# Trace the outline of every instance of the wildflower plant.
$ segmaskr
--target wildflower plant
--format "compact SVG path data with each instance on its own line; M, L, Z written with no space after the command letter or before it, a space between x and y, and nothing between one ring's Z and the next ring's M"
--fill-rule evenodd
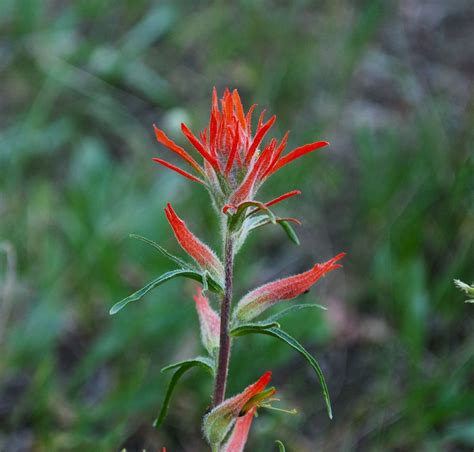
M340 267L341 253L324 263L316 264L306 272L271 282L252 290L239 300L233 300L234 271L234 257L251 232L268 225L279 225L293 243L300 244L292 225L301 223L295 218L280 217L272 211L276 204L299 194L299 190L292 190L266 202L258 199L258 190L273 174L300 157L328 145L327 141L317 141L286 152L288 133L279 141L273 138L262 143L277 118L264 119L265 111L258 118L256 130L252 132L252 118L256 105L252 105L248 111L244 111L238 92L226 90L220 102L214 88L209 124L197 137L185 124L181 125L182 132L194 149L197 158L169 138L164 132L154 125L156 140L182 160L186 170L160 158L152 159L157 163L204 187L209 193L212 205L221 223L223 250L220 256L194 234L169 203L165 209L167 219L180 246L193 259L191 263L173 255L153 241L139 236L132 236L148 243L177 264L178 268L161 275L139 290L113 306L109 313L114 314L130 303L139 300L148 292L167 281L179 277L194 279L201 284L194 298L200 325L202 343L207 354L166 366L162 371L174 371L157 418L154 425L158 427L164 421L175 385L184 373L196 366L206 370L213 379L212 409L203 417L203 433L212 450L232 452L243 450L253 418L260 407L270 408L276 388L267 388L271 378L271 372L267 371L260 378L237 395L226 399L226 390L232 342L248 334L261 334L273 337L302 355L313 369L320 383L328 414L332 419L332 412L327 385L318 362L300 343L281 328L278 320L291 312L310 307L321 307L314 304L294 304L279 313L270 316L266 315L267 309L280 302L293 299L307 291L325 274Z

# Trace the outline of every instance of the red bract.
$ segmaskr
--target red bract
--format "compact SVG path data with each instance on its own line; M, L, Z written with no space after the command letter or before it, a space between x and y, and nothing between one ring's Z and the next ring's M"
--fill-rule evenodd
M203 294L201 289L199 288L194 298L200 322L201 335L203 344L211 355L215 349L219 347L220 319L219 315L212 309L207 298Z
M220 208L227 202L237 204L245 200L251 200L260 186L267 178L290 162L306 154L329 144L325 141L318 141L297 148L282 157L287 144L288 132L279 143L273 138L266 145L262 145L264 138L275 122L276 115L264 122L264 110L260 116L255 133L252 133L252 115L256 105L252 105L245 114L237 89L231 93L227 88L219 104L217 93L214 87L209 125L197 137L185 124L181 125L182 132L203 160L201 165L184 149L168 138L164 132L154 126L157 140L181 158L197 175L188 172L159 158L152 160L175 171L189 179L207 186Z
M221 452L243 452L248 436L249 431L256 411L256 407L252 407L245 415L238 418L235 425L231 435L226 443L223 447Z
M263 392L271 379L271 372L266 372L257 382L249 386L241 393L223 402L206 415L203 421L203 431L210 444L220 444L226 436L228 432L239 416L242 410L251 399L256 398L255 404L246 408L248 413L251 409L257 406L262 402L262 398L256 397ZM276 390L268 390L265 394L265 399L272 396Z
M196 262L202 269L206 270L220 282L222 283L224 272L222 264L218 258L212 250L195 236L187 227L184 221L179 218L169 203L168 202L165 212L168 220L180 245Z
M293 276L268 283L250 292L242 298L236 306L235 315L238 321L248 321L254 318L271 306L277 302L284 300L290 300L305 292L323 276L334 269L341 267L342 265L335 263L345 256L345 253L341 253L324 263L317 264L309 271Z

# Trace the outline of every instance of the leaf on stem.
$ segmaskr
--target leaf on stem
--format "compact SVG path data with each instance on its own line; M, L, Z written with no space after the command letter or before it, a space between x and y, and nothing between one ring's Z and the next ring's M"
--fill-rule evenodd
M294 243L299 246L300 242L298 237L292 226L290 225L288 221L282 220L278 220L277 218L277 223L280 225L287 235L290 240Z
M163 372L174 369L177 369L173 375L168 386L158 417L154 420L153 426L157 428L161 425L167 414L171 397L176 385L183 374L188 370L194 367L199 367L209 372L213 375L214 373L214 365L211 359L203 357L197 357L192 359L186 360L166 366L160 371Z
M114 315L130 303L140 300L143 296L156 287L178 276L189 278L202 283L202 273L188 269L177 269L166 273L151 281L145 286L112 306L109 312L110 315ZM208 275L207 280L209 288L215 292L222 293L223 289L215 280Z
M129 237L142 241L152 246L166 257L173 261L183 268L194 269L191 265L186 262L178 257L173 255L160 245L152 240L136 234L130 234Z
M250 326L246 328L244 324L232 330L231 334L234 336L241 336L251 334L262 334L271 336L285 343L301 354L308 362L315 372L321 385L326 406L329 418L332 419L332 411L328 388L321 368L316 360L297 340L280 328L276 327L265 328L261 326L258 328Z
M277 444L279 452L285 452L286 450L284 445L280 440L276 440L275 443Z

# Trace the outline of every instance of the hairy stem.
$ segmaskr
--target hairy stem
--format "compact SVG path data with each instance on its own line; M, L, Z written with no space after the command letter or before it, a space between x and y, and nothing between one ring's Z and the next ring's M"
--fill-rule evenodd
M227 230L225 245L224 257L225 277L225 290L223 299L221 304L220 327L220 343L218 361L218 365L215 383L213 401L213 407L223 402L225 395L230 355L230 350L231 346L230 342L229 329L230 311L232 299L233 267L233 249L234 245L231 233Z

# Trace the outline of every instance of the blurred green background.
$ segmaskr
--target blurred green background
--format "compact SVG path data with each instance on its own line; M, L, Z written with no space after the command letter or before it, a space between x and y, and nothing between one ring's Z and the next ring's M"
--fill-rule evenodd
M272 134L278 138L291 128L290 146L326 138L333 146L302 159L273 178L260 197L264 200L298 187L304 194L274 209L280 214L301 216L300 248L289 243L279 229L258 230L237 258L237 296L262 282L297 272L346 250L344 269L332 273L301 299L327 305L328 312L294 313L282 325L316 355L327 374L336 418L328 421L317 380L305 362L268 337L243 337L234 346L229 393L234 393L271 368L284 407L299 409L295 416L262 410L250 434L248 451L275 451L274 439L281 439L290 451L462 451L474 448L474 309L451 284L454 277L470 282L474 275L474 89L474 3L470 0L273 1L267 0L214 1L6 0L0 1L0 389L0 451L156 450L165 444L170 452L207 450L200 433L200 419L209 402L211 383L199 370L181 381L163 429L151 429L169 377L158 372L166 364L201 353L191 284L173 281L111 318L107 312L113 304L171 266L144 243L127 238L130 232L144 235L179 253L162 209L169 200L199 236L218 248L218 225L202 188L151 162L151 156L169 157L170 153L153 140L152 126L155 122L180 143L179 126L181 120L200 131L208 120L211 86L238 88L247 108L254 102L279 116Z

